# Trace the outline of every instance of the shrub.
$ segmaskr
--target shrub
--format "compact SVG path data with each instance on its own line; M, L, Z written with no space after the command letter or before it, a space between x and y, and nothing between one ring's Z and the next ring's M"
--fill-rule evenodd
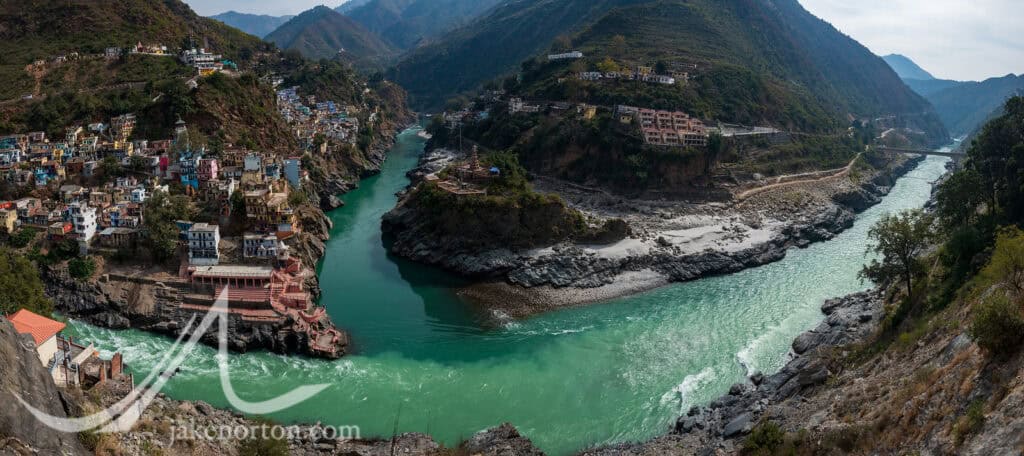
M10 238L10 245L16 248L23 248L29 245L35 238L37 233L35 229L29 228L23 228L13 234Z
M985 402L979 399L974 401L969 405L965 415L960 418L955 425L953 430L953 434L958 446L963 443L966 437L977 432L981 429L985 422L984 411Z
M776 423L769 421L764 421L755 427L745 441L743 445L743 453L750 455L768 455L775 454L785 443L786 433Z
M995 355L1006 355L1014 353L1018 350L1024 336L1024 318L1021 314L1020 306L1011 301L1006 295L996 294L985 299L976 306L970 329L970 334L981 347Z
M86 279L92 276L96 269L96 265L93 259L89 257L83 258L74 258L70 260L68 264L69 272L73 278L80 279Z

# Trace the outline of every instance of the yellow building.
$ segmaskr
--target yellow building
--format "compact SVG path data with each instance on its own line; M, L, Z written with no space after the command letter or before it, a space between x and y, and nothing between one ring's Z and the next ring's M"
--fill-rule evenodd
M14 232L18 218L16 210L12 208L13 209L0 209L0 224L2 224L2 229L5 229L9 234Z

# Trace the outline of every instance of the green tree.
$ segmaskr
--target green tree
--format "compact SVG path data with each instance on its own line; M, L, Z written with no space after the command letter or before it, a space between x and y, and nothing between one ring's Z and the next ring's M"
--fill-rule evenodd
M45 295L42 281L40 278L38 269L25 257L7 248L0 247L0 311L9 314L23 308L41 315L48 316L52 313L52 303Z
M931 228L932 218L920 210L908 210L896 215L887 214L869 230L868 237L874 243L868 247L868 252L878 254L882 259L875 259L860 272L860 276L878 283L886 283L899 278L906 287L908 295L913 294L913 277L921 268L919 256L932 238L933 234Z
M116 158L116 157L108 155L101 162L99 166L101 176L104 181L110 181L118 177L124 176L124 168Z
M145 225L147 233L146 240L152 255L159 261L164 261L173 257L177 251L179 230L174 221L181 220L190 220L196 215L196 211L188 197L181 195L170 196L163 192L155 192L144 204Z
M981 175L975 169L966 169L952 174L948 179L939 185L936 196L937 206L937 213L947 227L957 227L966 225L972 222L977 216L979 206L986 201L983 191L983 184Z
M94 260L90 257L81 258L77 257L69 260L68 265L70 275L76 279L82 280L91 277L95 271L96 267Z
M607 58L597 64L597 69L602 72L606 73L611 72L617 72L620 70L620 66L611 58Z

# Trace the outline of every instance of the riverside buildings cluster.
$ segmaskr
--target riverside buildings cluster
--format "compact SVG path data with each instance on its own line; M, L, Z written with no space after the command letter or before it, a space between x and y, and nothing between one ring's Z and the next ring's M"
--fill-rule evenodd
M302 232L293 197L308 177L299 158L230 147L214 152L190 144L187 125L179 119L172 139L140 140L133 135L138 118L128 113L101 123L66 128L64 137L51 138L44 132L0 136L0 179L4 180L8 193L26 196L0 202L0 227L12 237L26 233L44 249L52 249L68 240L77 246L78 254L133 258L149 235L146 217L147 202L158 193L185 195L194 206L206 208L202 221L177 221L180 267L175 270L180 286L192 290L184 297L164 304L179 310L202 311L195 303L211 304L225 286L231 284L229 312L256 322L283 325L304 336L309 353L335 358L342 354L348 338L333 326L322 307L317 306L305 283L316 274L299 259L292 256L289 242ZM244 206L243 235L226 237L220 228L225 223L240 223L231 211ZM62 342L72 359L87 351Z

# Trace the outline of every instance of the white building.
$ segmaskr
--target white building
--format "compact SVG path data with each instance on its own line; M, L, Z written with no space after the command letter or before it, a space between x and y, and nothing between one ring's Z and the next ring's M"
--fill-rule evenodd
M130 197L130 201L134 203L144 203L148 196L145 187L140 186L136 188L131 190Z
M189 228L187 233L189 264L197 266L213 266L219 263L219 247L220 235L218 226L204 223L198 223Z
M95 208L89 206L84 202L78 202L68 206L70 218L74 228L74 232L79 239L87 243L95 236L97 227L97 212Z
M271 259L283 259L288 257L288 247L273 234L269 235L245 234L243 241L243 256L246 258Z
M552 54L548 55L548 60L551 61L571 59L576 59L583 58L583 54L579 51L572 51L572 52L557 54Z

